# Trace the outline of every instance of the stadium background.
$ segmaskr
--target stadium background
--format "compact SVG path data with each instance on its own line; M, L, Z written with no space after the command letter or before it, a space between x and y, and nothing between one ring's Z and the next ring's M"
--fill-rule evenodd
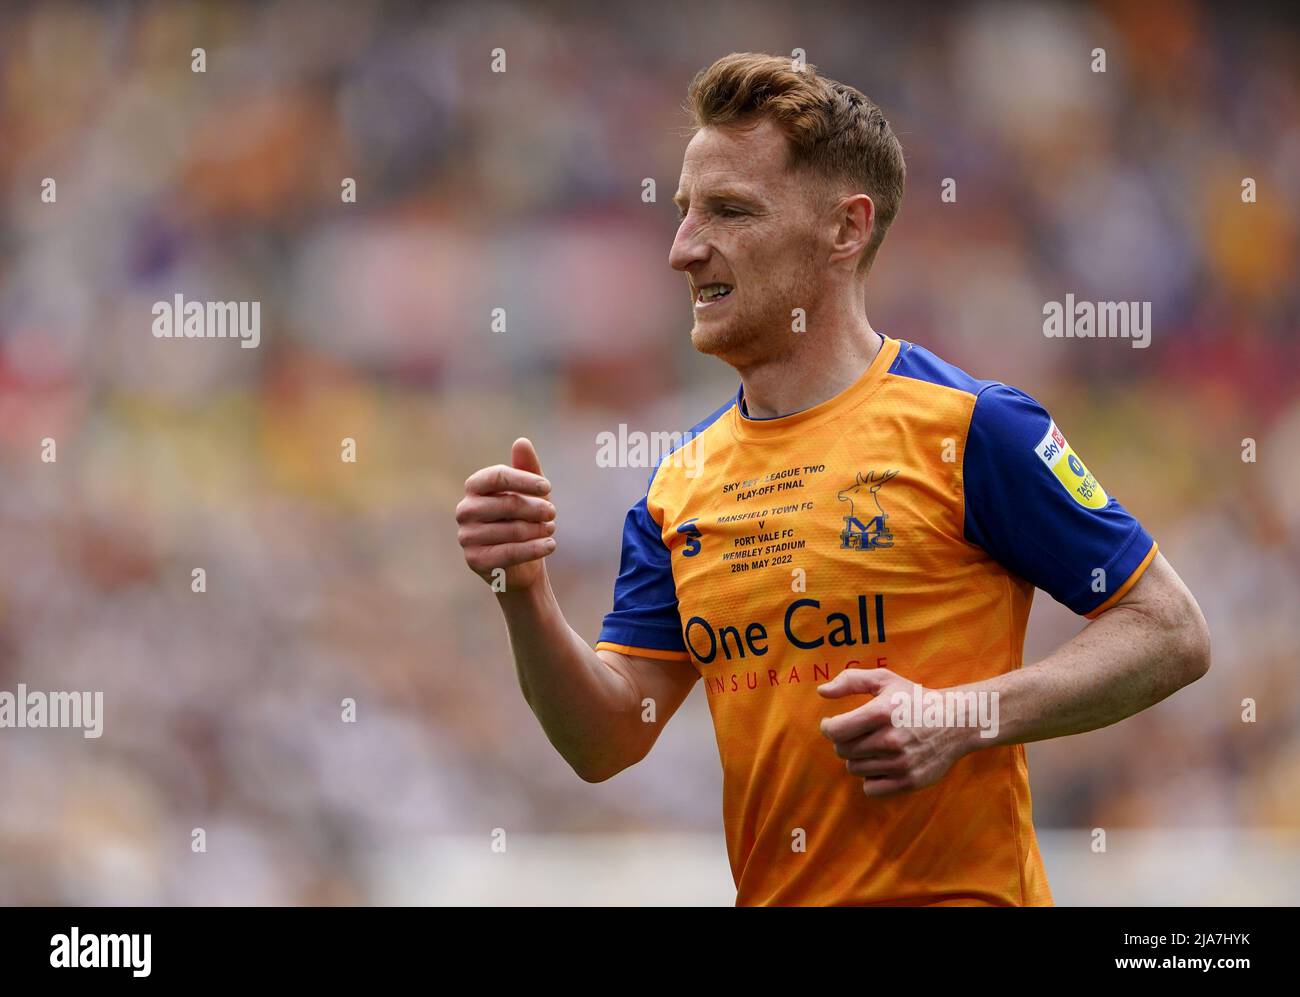
M1200 600L1215 636L1210 675L1151 711L1107 730L1029 748L1036 819L1058 903L1300 902L1300 703L1296 643L1300 582L1300 371L1297 212L1300 183L1300 37L1278 8L1223 12L1191 2L1079 5L650 4L622 9L577 5L17 4L0 21L0 689L103 689L106 733L0 730L0 903L730 902L715 744L702 694L696 691L646 761L602 786L582 784L551 749L518 693L496 605L461 561L452 514L466 476L529 434L556 489L560 548L549 569L571 624L594 641L617 568L619 527L646 474L595 465L597 432L685 429L735 390L730 369L691 352L683 279L668 268L687 81L727 51L792 51L882 103L908 153L909 190L868 289L875 327L1039 396L1106 487L1142 519ZM152 338L150 305L179 291L189 298L262 301L262 346ZM1045 340L1041 307L1064 296L1153 302L1154 342ZM1026 652L1032 662L1083 623L1039 593ZM340 203L341 178L357 178L358 204ZM358 463L339 461L341 438L357 439ZM358 723L339 722L343 697L358 700ZM1258 181L1258 204L1241 203L1242 177ZM957 203L939 202L942 178L957 178ZM39 200L42 178L57 179L57 204ZM207 569L208 592L190 592L192 568ZM45 436L57 439L57 464L38 459ZM207 73L190 72L193 47L207 49ZM1258 723L1240 722L1244 697L1258 701ZM507 73L488 72L495 47L507 51ZM194 827L207 830L207 853L190 852ZM507 331L489 330L493 307L507 309ZM1089 71L1094 47L1107 50L1107 72ZM1090 850L1096 827L1110 833L1105 855ZM1257 440L1258 462L1241 461L1244 437ZM657 203L641 202L645 177L657 181Z

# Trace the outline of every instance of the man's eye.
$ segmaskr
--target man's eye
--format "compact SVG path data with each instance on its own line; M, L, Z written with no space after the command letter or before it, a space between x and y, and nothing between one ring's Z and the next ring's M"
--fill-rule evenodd
M728 206L716 208L714 213L721 217L728 218L736 218L744 216L747 213L741 209ZM687 215L688 211L679 207L677 210L677 217L679 222L684 221Z

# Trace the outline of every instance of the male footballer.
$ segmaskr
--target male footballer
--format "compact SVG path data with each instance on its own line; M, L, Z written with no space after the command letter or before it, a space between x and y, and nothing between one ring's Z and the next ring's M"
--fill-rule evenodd
M693 126L675 198L681 220L668 262L686 276L694 318L692 344L736 368L739 389L659 464L626 519L612 605L594 649L566 623L546 576L545 558L555 550L556 509L531 441L517 439L509 462L472 473L456 514L469 567L485 578L504 568L500 594L522 692L553 744L583 780L603 781L646 756L666 722L698 681L704 684L721 756L725 831L739 905L1051 905L1052 899L1034 832L1024 743L1102 728L1150 707L1208 671L1209 633L1197 603L1139 521L1102 487L1042 405L1016 387L973 377L918 345L873 331L863 304L866 278L903 198L905 169L901 147L879 108L859 91L774 56L733 53L700 73L688 89ZM1035 587L1091 621L1079 634L1041 661L1023 667L1023 641Z

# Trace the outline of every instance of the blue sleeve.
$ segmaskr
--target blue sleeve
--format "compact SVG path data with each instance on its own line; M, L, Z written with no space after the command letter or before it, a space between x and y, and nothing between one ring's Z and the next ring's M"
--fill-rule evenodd
M995 382L979 392L971 419L964 458L965 537L985 550L997 561L1082 616L1095 611L1145 567L1155 542L1143 527L1116 499L1107 495L1041 405L1023 391Z
M644 496L627 514L623 531L620 570L615 584L613 610L605 616L598 641L686 655L669 552L663 543L660 529L648 510Z

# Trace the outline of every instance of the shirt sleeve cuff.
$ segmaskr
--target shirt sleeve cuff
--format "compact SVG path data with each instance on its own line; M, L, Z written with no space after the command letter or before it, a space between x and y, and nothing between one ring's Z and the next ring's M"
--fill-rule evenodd
M596 650L609 650L628 655L661 660L684 661L690 660L687 652L670 651L632 646L602 640L597 642L595 646Z
M1120 588L1116 591L1099 606L1084 615L1086 619L1093 620L1119 602L1130 590L1153 561L1158 551L1158 543L1152 539L1151 546L1145 556L1132 571Z

